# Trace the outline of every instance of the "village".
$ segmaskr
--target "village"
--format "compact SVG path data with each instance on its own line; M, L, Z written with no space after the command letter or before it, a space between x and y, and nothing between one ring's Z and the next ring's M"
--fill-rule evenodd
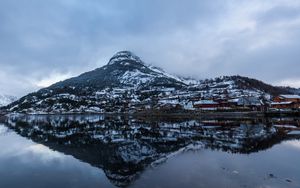
M300 111L300 95L289 95L285 94L273 96L259 91L247 90L240 90L236 89L227 91L221 90L221 92L202 90L191 91L177 90L173 88L152 88L150 89L137 92L124 89L115 89L110 92L99 92L96 100L100 100L103 99L106 106L110 109L118 110L120 112L137 112L147 110L157 110L169 112L180 111L197 111L204 112L208 111L213 112L242 112L246 111L267 112L291 112ZM111 102L105 102L109 97Z
M285 112L300 112L300 96L295 94L286 94L272 95L263 91L254 89L245 89L237 87L233 82L228 81L213 84L208 87L204 84L190 87L182 89L178 89L173 87L151 87L144 89L138 89L129 87L107 88L93 92L91 95L80 95L72 90L64 93L60 93L53 95L51 90L39 96L33 96L25 100L20 104L11 106L8 112L16 112L28 114L53 114L62 113L66 114L79 113L127 113L132 114L136 113L153 111L170 113L177 112L181 113L198 112L268 112L272 113Z
M146 90L138 90L127 88L114 88L95 92L92 96L80 96L68 93L59 94L39 100L35 97L17 106L13 106L9 111L16 111L22 113L34 114L55 113L116 113L131 113L142 112L152 110L171 113L174 112L187 112L191 111L196 112L246 112L250 111L259 112L298 112L300 109L300 95L280 95L274 96L260 91L236 89L237 88L229 89L222 88L205 90L197 89L192 91L191 87L189 90L177 90L174 88L150 88Z
M291 111L300 111L300 95L278 95L268 100L264 98L259 98L252 96L242 96L234 98L217 98L201 99L193 98L185 103L180 103L180 99L175 97L170 97L159 100L158 105L160 109L164 109L173 108L190 110L205 111L258 111L263 112L268 111L272 111L276 112L280 111L284 112Z

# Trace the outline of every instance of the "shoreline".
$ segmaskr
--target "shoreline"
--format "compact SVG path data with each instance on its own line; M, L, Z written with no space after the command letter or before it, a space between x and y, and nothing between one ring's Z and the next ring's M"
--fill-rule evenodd
M118 112L102 113L93 112L73 113L36 113L32 114L22 113L8 113L0 112L0 116L4 116L12 114L29 115L38 115L42 116L43 115L47 116L56 115L101 115L110 117L111 116L116 116L137 117L160 118L184 119L200 119L213 118L220 119L218 118L241 119L265 118L276 117L300 117L300 111L275 112L246 111L226 112L201 112L197 111L179 112L168 112L158 111L148 110L150 111L133 112L135 113L125 112L121 112L123 113Z

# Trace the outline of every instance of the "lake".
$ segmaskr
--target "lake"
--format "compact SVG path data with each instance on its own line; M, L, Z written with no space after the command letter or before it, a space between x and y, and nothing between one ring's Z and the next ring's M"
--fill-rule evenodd
M226 187L235 188L246 187L269 188L300 187L300 120L296 118L228 119L199 119L195 120L187 119L153 118L92 115L10 115L0 119L0 187L11 188L23 187L27 188L80 187L143 187L147 188L172 187L195 187L212 188Z

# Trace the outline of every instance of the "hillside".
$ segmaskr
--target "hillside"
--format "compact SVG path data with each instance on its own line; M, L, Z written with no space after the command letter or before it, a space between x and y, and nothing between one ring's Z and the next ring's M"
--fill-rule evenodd
M0 107L5 106L17 100L17 98L13 96L0 94Z

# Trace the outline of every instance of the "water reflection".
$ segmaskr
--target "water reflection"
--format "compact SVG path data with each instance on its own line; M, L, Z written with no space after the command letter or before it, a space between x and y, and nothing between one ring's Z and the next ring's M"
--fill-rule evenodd
M197 148L206 148L234 153L240 153L247 154L267 149L285 140L300 139L299 119L290 118L260 119L242 120L185 120L177 121L168 119L160 120L154 120L142 118L102 116L96 115L65 115L59 116L33 115L29 116L21 115L11 115L1 121L5 123L5 125L19 134L30 139L39 144L26 148L31 151L45 153L45 156L57 155L59 157L59 153L48 152L46 146L52 149L72 156L95 167L101 168L109 180L115 185L121 187L128 186L150 165L157 165L176 153ZM0 134L5 131L1 127Z
M0 181L0 188L18 188L22 187L29 188L37 188L70 187L74 188L87 187L113 187L102 171L86 163L80 161L69 155L65 155L59 151L54 151L43 145L34 142L18 135L13 131L8 129L0 135ZM0 130L5 129L5 128L0 122Z

